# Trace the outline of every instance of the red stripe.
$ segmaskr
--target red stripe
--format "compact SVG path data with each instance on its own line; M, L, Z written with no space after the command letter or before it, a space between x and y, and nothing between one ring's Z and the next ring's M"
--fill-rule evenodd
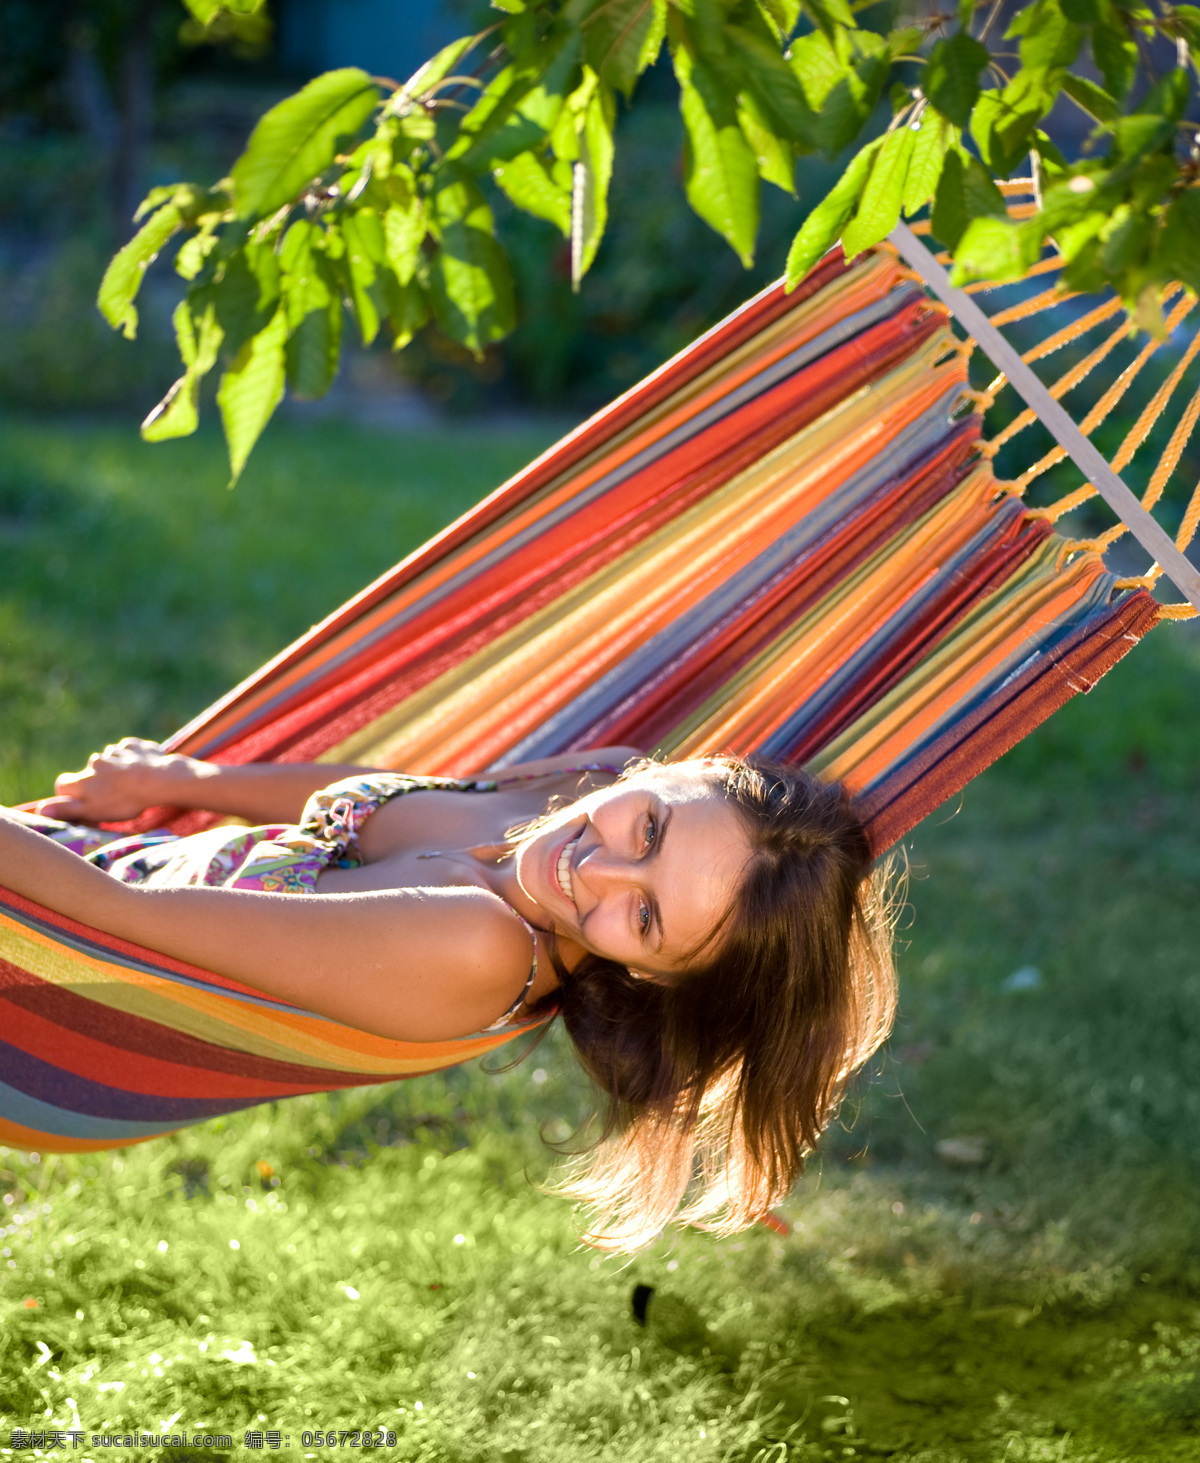
M858 799L872 846L877 855L893 845L926 816L1026 736L1081 689L1091 689L1158 621L1160 606L1146 591L1139 590L1122 601L1095 627L1077 632L1079 637L1013 681L1004 704L997 708L995 697L951 727L917 757L906 759L895 771Z
M958 577L944 585L939 593L907 624L899 641L850 688L851 694L833 707L821 725L810 730L787 754L788 761L801 762L816 754L891 690L913 667L928 656L970 610L980 604L1022 564L1053 530L1047 520L1030 520L1018 515Z
M241 696L252 696L284 671L297 664L368 611L504 517L557 476L562 475L719 361L847 272L840 248L835 246L790 295L780 282L712 329L659 370L597 414L548 453L483 502L471 514L435 538L305 636L241 687ZM199 722L188 739L189 747L204 740L204 721ZM219 751L223 761L234 761L223 744ZM219 703L227 710L237 701Z
M638 688L628 699L576 740L575 746L607 742L653 747L757 656L802 615L902 529L951 492L968 472L978 433L978 422L972 417L910 478L893 479L857 513L840 521L832 532L760 593L735 609L717 634L672 664L655 686Z
M129 1091L177 1097L249 1097L261 1100L321 1088L340 1073L241 1052L209 1043L143 1017L115 1009L45 981L0 958L0 996L5 1041L43 1060L52 1052L55 1065L75 1075Z
M574 515L410 621L355 662L356 674L347 676L342 668L329 672L325 691L308 689L304 703L289 713L277 708L268 724L221 750L222 761L309 760L370 722L600 569L823 414L835 403L892 368L940 327L940 318L917 300L739 409L614 489L584 515Z
M261 999L263 993L250 987L88 926L31 901L4 887L0 892L0 913L10 909L16 917L23 915L30 916L70 936L79 938L98 948L101 958L105 952L134 959L157 970L185 975L232 992L251 995ZM35 930L30 936L37 939Z

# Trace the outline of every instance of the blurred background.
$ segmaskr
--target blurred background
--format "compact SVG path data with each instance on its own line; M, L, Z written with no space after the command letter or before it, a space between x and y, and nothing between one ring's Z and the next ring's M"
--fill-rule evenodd
M4 0L5 41L0 70L0 398L13 405L82 409L124 408L144 414L176 375L168 319L179 289L168 267L151 271L141 344L125 349L92 308L97 282L114 244L129 236L133 211L150 186L185 178L208 182L225 175L261 112L319 71L350 64L403 80L440 45L487 22L487 5L455 0L278 0L267 13L200 26L176 0L79 0L61 4ZM567 245L553 226L518 213L495 195L523 303L520 328L481 362L429 332L394 360L386 349L349 360L337 396L369 396L377 417L442 409L453 413L537 410L580 416L629 386L780 271L796 222L795 202L768 188L758 265L748 275L728 248L688 209L680 186L665 186L664 173L681 178L682 133L671 67L660 64L640 85L638 106L622 114L609 234L584 292L571 294ZM835 174L832 165L819 163L805 171L802 202L817 202Z
M586 1103L576 1068L560 1036L505 1075L466 1069L386 1088L262 1108L121 1153L67 1159L0 1151L0 1449L10 1426L195 1426L299 1429L389 1424L414 1462L687 1459L756 1463L883 1457L922 1463L1173 1463L1200 1456L1200 641L1189 625L1168 625L906 840L911 877L900 955L902 1002L895 1038L861 1082L786 1210L792 1233L667 1237L627 1266L579 1250L569 1209L535 1189ZM621 119L609 234L579 296L571 293L561 235L496 203L518 275L521 325L479 363L430 334L402 352L352 350L327 401L284 406L231 494L214 411L195 438L149 447L136 426L178 372L167 323L180 287L165 259L149 274L137 343L113 335L92 305L101 272L148 185L224 175L262 110L321 69L348 63L400 78L480 14L457 0L276 0L267 16L202 28L173 0L1 0L0 153L0 803L48 793L55 774L121 734L163 737L614 395L779 274L789 238L835 169L806 159L796 201L767 188L758 263L750 273L685 206L675 83L660 66ZM639 1320L629 1305L634 1282L657 1288Z

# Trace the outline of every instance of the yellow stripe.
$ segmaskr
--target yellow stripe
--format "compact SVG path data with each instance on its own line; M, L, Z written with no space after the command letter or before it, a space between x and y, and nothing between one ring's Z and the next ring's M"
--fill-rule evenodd
M404 1042L387 1039L323 1018L266 1009L219 990L205 990L75 951L0 914L0 955L40 979L115 1011L143 1018L202 1041L258 1057L352 1075L406 1075L442 1067L487 1052L511 1038L515 1031L443 1042Z
M919 381L923 396L934 399L963 376L958 358L934 366L946 343L941 331L916 354L879 381L864 386L778 448L565 595L546 606L341 743L329 754L337 760L448 770L466 761L482 765L519 741L521 737L697 601L704 586L719 586L751 553L755 533L766 527L774 538L828 497L863 458L876 455L922 408L912 389Z

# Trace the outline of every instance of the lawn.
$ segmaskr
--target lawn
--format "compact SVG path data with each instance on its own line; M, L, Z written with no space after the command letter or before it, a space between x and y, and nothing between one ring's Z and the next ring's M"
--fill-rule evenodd
M668 1235L635 1260L606 1260L579 1246L570 1207L539 1189L587 1099L566 1047L556 1035L507 1073L465 1068L395 1086L267 1106L112 1155L61 1158L0 1151L0 1454L14 1428L81 1430L79 1457L113 1458L92 1434L222 1434L315 1458L364 1429L403 1463L575 1463L580 1460L794 1463L877 1457L900 1463L1171 1463L1200 1457L1200 1022L1200 738L1200 637L1170 625L913 834L898 1030L786 1206L792 1234ZM231 495L216 438L146 449L124 425L0 420L0 539L8 548L0 591L0 677L7 714L0 736L0 801L30 797L108 738L167 732L543 446L544 432L381 435L330 424L276 423ZM140 1457L225 1457L230 1448L146 1444ZM655 1287L640 1325L631 1304L636 1285Z

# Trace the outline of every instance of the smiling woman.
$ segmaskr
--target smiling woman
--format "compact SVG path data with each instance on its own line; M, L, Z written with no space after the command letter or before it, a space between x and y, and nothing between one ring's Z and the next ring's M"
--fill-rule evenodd
M727 921L733 900L752 852L748 833L732 804L722 796L717 762L696 761L667 765L645 762L632 768L615 786L587 797L529 827L515 849L514 873L523 892L554 915L560 951L573 968L586 953L605 957L627 968L631 976L668 984L693 966Z
M598 1210L593 1242L626 1249L652 1238L674 1215L726 1232L755 1221L786 1192L832 1113L845 1081L887 1034L894 1000L889 931L863 830L843 794L794 769L719 757L659 765L624 747L526 764L489 779L459 780L327 765L215 766L130 739L91 758L84 773L64 775L36 814L12 812L0 819L0 881L51 909L364 1031L409 1042L440 1042L561 1017L603 1104L599 1129L566 1187ZM164 804L237 815L261 826L215 827L191 836L113 834L94 826Z

